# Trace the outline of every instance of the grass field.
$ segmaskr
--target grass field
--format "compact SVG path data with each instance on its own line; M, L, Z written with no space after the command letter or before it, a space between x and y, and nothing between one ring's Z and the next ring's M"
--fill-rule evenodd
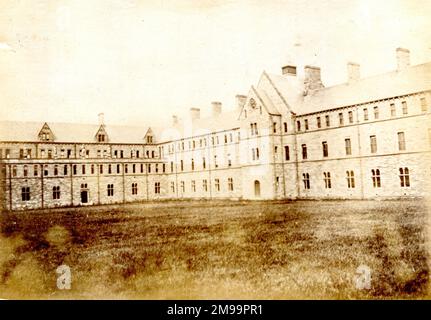
M430 298L429 244L427 208L423 203L415 201L316 201L274 202L195 201L191 202L166 202L62 209L1 214L0 259L0 298L58 298L175 299L288 299L293 298L346 299ZM56 286L57 277L56 268L63 264L69 265L72 273L72 289L59 291ZM371 269L371 287L367 289L356 288L357 269L361 264Z

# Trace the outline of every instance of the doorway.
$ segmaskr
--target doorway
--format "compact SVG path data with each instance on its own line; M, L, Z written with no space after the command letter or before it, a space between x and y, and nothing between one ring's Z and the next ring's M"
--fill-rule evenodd
M82 190L81 193L81 203L88 203L88 191L86 190Z
M254 183L254 189L255 197L260 197L260 182L257 180L255 180Z

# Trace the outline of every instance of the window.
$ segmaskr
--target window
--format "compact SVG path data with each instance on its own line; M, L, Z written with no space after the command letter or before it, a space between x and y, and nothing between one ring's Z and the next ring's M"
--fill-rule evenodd
M52 159L52 150L50 149L48 149L48 159Z
M306 119L305 118L304 123L305 130L309 130L308 119Z
M108 174L112 174L112 166L110 163L108 166Z
M307 159L307 149L306 144L302 144L302 157L304 160Z
M174 164L172 160L170 163L170 171L173 172L174 170Z
M193 171L195 166L194 165L194 160L192 157L191 162L191 170Z
M371 136L370 137L370 152L372 153L376 153L377 151L377 142L376 137L377 136L373 135Z
M184 193L185 193L185 182L183 181L180 182L181 188L181 192Z
M117 174L120 174L121 170L121 168L120 164L117 164Z
M396 115L396 108L394 103L391 103L390 105L390 109L391 117L395 117Z
M348 188L355 188L354 171L346 171L346 176Z
M405 136L404 132L399 132L397 133L398 139L398 145L399 151L403 151L406 150Z
M338 115L339 119L339 124L341 127L344 123L343 113L339 113Z
M375 120L379 119L379 110L378 106L376 106L373 108L374 112L374 119L377 119Z
M64 165L63 170L63 175L65 175L65 177L68 173L68 165Z
M34 176L38 176L38 165L34 165L33 168L33 170Z
M328 157L328 145L326 141L323 141L322 144L323 157Z
M30 187L22 187L21 190L22 201L29 201L30 199Z
M228 163L228 167L231 167L232 165L232 163L231 154L227 154Z
M203 189L206 193L208 190L208 184L206 179L205 179L202 181L203 185L202 183L203 187Z
M161 193L160 182L155 182L155 194L159 194Z
M148 163L147 166L147 173L151 173L151 163ZM126 173L127 171L127 164L125 170L126 168Z
M424 98L420 98L421 110L422 112L426 112L428 108L427 105L427 103L426 98L422 97Z
M48 165L45 165L44 168L44 176L48 176L49 172L48 167Z
M371 171L373 186L375 188L379 188L381 187L381 183L380 170L378 169L372 169Z
M323 173L324 175L324 181L325 187L326 189L330 189L331 187L331 177L330 172L325 172Z
M257 123L251 123L251 135L258 135L258 132ZM213 138L213 146L214 144L214 136ZM218 145L218 142L217 143Z
M399 168L400 186L403 187L410 187L409 171L410 170L406 167L402 168Z
M136 173L136 164L132 164L132 173Z
M86 173L86 166L84 165L82 165L82 175L85 175ZM54 175L56 175L55 172L55 168L54 171Z
M277 123L275 122L273 122L273 133L276 133L277 131Z
M214 167L217 168L218 168L217 157L217 155L214 155Z
M180 170L183 171L184 171L184 167L183 160L180 160Z
M287 122L284 122L283 124L284 128L284 132L287 133L288 131L288 129Z
M162 172L165 173L166 171L166 165L164 162L162 165ZM142 164L141 166L141 173L142 171Z
M191 183L191 188L192 192L196 192L196 184L195 180L192 180Z
M317 128L321 128L321 118L319 117L316 118L317 122Z
M103 174L103 166L101 163L99 166L99 174ZM126 166L127 168L127 163ZM126 172L127 174L127 171Z
M112 184L108 184L107 187L107 195L109 196L113 196L114 194L114 185Z
M301 131L301 122L299 121L297 121L297 131Z
M353 122L353 111L349 111L348 113L349 123L352 124Z
M403 115L407 115L408 114L408 110L407 103L406 101L402 101L402 111Z
M175 182L171 182L170 185L172 194L173 193L175 193Z
M351 155L352 153L351 146L351 142L350 138L346 138L345 141L345 149L346 155Z
M363 110L363 115L364 121L367 121L369 119L368 114L368 110L369 109L365 108Z
M325 115L325 117L326 127L330 127L330 119L329 115Z
M215 187L216 191L220 191L220 180L219 179L215 179Z
M73 175L77 175L77 165L75 165L77 164L73 165L72 169L73 167Z
M138 188L137 183L132 183L132 187L131 185L132 191L132 195L137 195L138 191Z
M28 176L28 167L29 166L25 165L23 167L23 176L26 177Z
M24 149L20 149L19 154L19 158L22 159L24 158Z
M285 160L288 161L290 160L289 146L285 146L284 148L285 154Z
M54 186L53 189L53 199L56 200L60 199L60 186Z
M233 191L234 190L233 187L233 178L228 178L228 189L229 191Z
M309 174L307 173L303 173L303 177L304 189L310 189L310 181Z
M103 134L99 134L98 137L98 142L104 142L105 140L105 135Z

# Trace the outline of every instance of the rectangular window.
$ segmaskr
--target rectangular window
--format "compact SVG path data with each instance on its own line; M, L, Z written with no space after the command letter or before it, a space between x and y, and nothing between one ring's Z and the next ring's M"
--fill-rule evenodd
M108 166L108 174L112 174L112 166L110 163Z
M345 141L345 149L346 155L351 155L352 153L351 146L351 142L350 138L346 138Z
M349 119L349 123L352 124L353 122L353 111L349 111L348 114Z
M325 116L326 127L330 127L330 116L328 115Z
M182 181L180 183L181 188L181 192L184 193L185 193L185 183L186 182Z
M284 132L287 133L288 131L288 129L287 122L285 122L283 123L284 127Z
M322 143L323 157L328 157L328 145L326 141L323 141Z
M192 157L191 162L191 169L193 172L194 168L194 160Z
M408 114L408 110L407 103L408 102L404 101L402 103L402 111L403 115L407 115Z
M28 169L27 165L24 165L23 168L23 176L26 177L28 176Z
M302 144L302 159L305 159L303 160L307 159L307 149L306 144Z
M147 166L147 173L151 173L151 163L148 163ZM126 174L127 172L127 164L126 166Z
M391 103L390 105L390 109L391 117L395 117L396 115L396 107L394 103Z
M38 165L34 165L33 170L34 176L38 176L38 170L39 166ZM66 173L67 175L67 172Z
M355 188L354 171L346 171L346 176L348 188Z
M180 170L183 171L184 171L184 167L183 160L180 160Z
M30 199L30 187L22 187L21 190L22 201L29 201Z
M421 109L422 112L426 112L428 110L426 98L425 99L424 97L420 99Z
M317 122L317 128L321 128L321 118L319 117L316 118Z
M202 183L203 187L203 189L206 193L208 190L208 184L206 179L204 180L203 181L203 185Z
M103 166L101 163L99 166L99 174L103 174Z
M214 167L217 168L218 168L217 155L214 155Z
M54 186L53 189L53 199L56 200L60 199L60 186Z
M172 160L170 163L170 171L173 172L174 170L174 164Z
M303 173L303 179L304 189L310 189L310 178L308 173Z
M290 160L289 146L285 146L284 148L285 154L285 160L288 161Z
M160 184L160 182L155 182L155 194L160 194L161 189Z
M24 149L20 149L19 154L19 158L22 159L24 158Z
M68 165L64 165L63 170L63 175L65 175L65 177L68 173Z
M192 192L196 192L196 184L195 180L191 180L191 188Z
M233 187L233 178L228 178L228 189L229 191L233 191L234 190Z
M114 185L112 184L108 184L107 187L107 195L109 196L113 196L114 194Z
M77 175L77 165L73 165L73 175Z
M405 151L406 149L405 136L404 132L399 132L397 133L398 139L398 143L399 151Z
M377 136L373 135L371 136L370 137L370 152L372 153L376 153L377 151L377 142L376 137Z
M273 133L276 133L277 131L277 124L275 121L273 124Z
M175 193L175 182L171 182L170 186L171 184L171 192L174 193Z
M136 173L136 164L132 164L132 173Z
M344 123L343 113L339 113L338 115L339 119L339 124L341 127Z
M331 184L331 177L330 172L325 172L323 173L324 175L324 179L325 189L330 189L332 187Z
M374 119L377 119L375 120L379 119L379 110L378 106L375 106L373 110L374 110Z
M82 175L85 175L86 173L86 166L84 165L82 165Z
M306 119L305 118L304 123L305 130L309 130L308 119Z
M219 179L215 179L215 190L219 192L220 190L220 180Z
M368 116L368 110L369 109L365 108L363 110L363 115L364 121L368 121L369 117Z
M121 172L121 168L120 164L117 164L117 174L120 174Z
M406 167L402 168L399 168L400 186L403 187L410 187L409 169Z
M297 121L297 131L301 131L301 125L300 121Z
M379 188L381 187L381 183L380 170L378 169L372 169L371 171L373 187L375 188Z

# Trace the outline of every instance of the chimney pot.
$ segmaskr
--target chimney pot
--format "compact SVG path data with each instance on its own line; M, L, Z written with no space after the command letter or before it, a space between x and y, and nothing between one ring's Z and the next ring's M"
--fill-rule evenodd
M212 107L212 116L217 116L221 114L222 110L222 103L220 102L213 102L211 103Z
M282 75L286 75L295 76L297 75L297 71L296 66L291 65L287 65L282 67Z
M323 88L324 87L321 81L321 71L319 67L311 66L305 66L304 69L304 84L305 90L306 92Z
M397 67L397 71L403 70L409 66L410 66L410 52L408 49L402 48L398 48L396 49Z
M190 108L190 115L192 120L195 120L200 118L200 109L198 108Z

